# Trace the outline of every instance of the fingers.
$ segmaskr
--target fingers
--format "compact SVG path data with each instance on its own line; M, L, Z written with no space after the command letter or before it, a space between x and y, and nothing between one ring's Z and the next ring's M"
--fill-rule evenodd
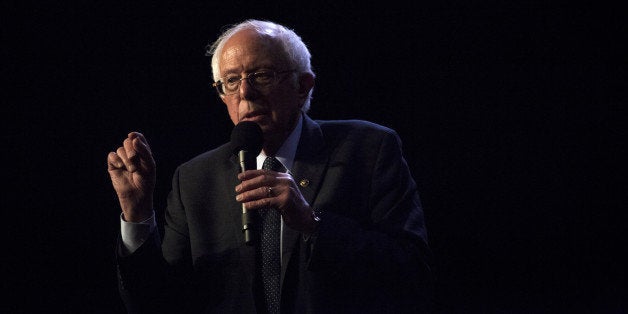
M112 170L116 170L124 167L124 164L122 160L117 153L113 152L110 152L107 157L108 170L110 171Z
M236 195L236 200L240 202L248 202L262 200L266 202L270 200L275 199L281 197L282 191L283 190L281 186L269 187L271 186L262 186L257 188L245 191L242 192Z
M272 171L256 170L249 170L241 174L240 178L244 179L236 188L236 200L244 205L247 209L252 210L267 208L277 209L288 226L295 230L310 233L315 229L315 223L312 218L312 209L301 193L293 178L290 174Z
M283 208L283 205L288 198L287 193L290 188L290 184L293 184L292 178L288 174L270 171L252 170L245 173L244 178L249 178L236 186L236 201L243 203L248 209L252 209L273 206L271 207Z
M133 147L138 154L143 157L147 157L152 154L152 152L148 143L148 142L142 133L136 132L133 132L129 133L127 138L130 139Z
M110 152L108 156L108 170L126 169L130 172L135 172L141 167L145 168L154 166L154 160L152 157L152 153L145 137L140 132L130 132L124 140L122 146L118 148L115 152Z
M263 186L268 187L272 187L274 188L279 185L289 185L292 178L289 174L284 173L265 170L249 170L239 174L238 177L241 181L241 183L235 187L236 192L240 193L256 189Z

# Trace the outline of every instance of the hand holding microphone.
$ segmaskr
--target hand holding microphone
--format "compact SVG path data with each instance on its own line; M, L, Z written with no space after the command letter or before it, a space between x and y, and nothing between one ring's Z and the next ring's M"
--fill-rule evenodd
M245 121L236 125L232 131L231 142L233 153L238 155L240 166L240 173L239 178L242 182L238 187L238 201L242 202L242 215L243 231L245 235L245 242L249 245L253 244L253 217L250 209L271 208L280 212L285 223L292 229L306 233L312 233L317 226L319 219L301 193L298 186L291 175L283 171L276 172L270 170L244 171L257 169L256 158L259 154L263 145L263 134L260 127L256 123L249 121Z

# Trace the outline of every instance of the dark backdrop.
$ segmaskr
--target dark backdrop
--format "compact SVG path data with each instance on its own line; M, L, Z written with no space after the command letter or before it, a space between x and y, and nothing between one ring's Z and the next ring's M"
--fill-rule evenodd
M424 206L437 277L436 310L441 313L626 313L626 272L620 252L625 251L625 179L619 176L620 148L626 137L620 122L625 112L625 61L619 47L627 28L620 10L603 6L577 7L567 3L451 1L438 4L340 4L336 1L306 5L207 1L183 4L178 2L114 3L87 1L79 3L37 4L3 4L3 68L8 84L4 86L3 125L5 208L5 238L9 249L3 254L4 288L8 294L3 313L26 313L42 308L51 313L122 313L115 280L114 245L119 228L119 208L106 171L106 157L132 129L143 132L152 145L158 166L157 207L162 212L174 167L192 157L228 140L232 125L224 107L210 87L210 60L204 56L205 46L218 35L221 26L248 18L270 19L293 27L310 47L317 79L310 116L319 119L367 119L396 129L402 137L406 157L418 183Z

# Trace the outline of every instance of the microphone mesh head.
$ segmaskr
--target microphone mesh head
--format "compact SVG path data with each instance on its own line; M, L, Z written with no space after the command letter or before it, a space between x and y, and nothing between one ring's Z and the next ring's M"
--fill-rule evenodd
M257 123L250 121L243 121L234 126L231 135L231 148L233 153L236 154L242 150L248 151L256 156L260 153L263 145L263 134L261 128Z

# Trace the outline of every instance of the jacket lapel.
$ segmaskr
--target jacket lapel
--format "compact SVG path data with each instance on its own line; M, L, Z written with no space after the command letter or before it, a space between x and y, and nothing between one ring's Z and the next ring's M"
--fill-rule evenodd
M303 127L291 173L302 194L308 203L313 206L328 163L328 157L322 132L318 124L303 113ZM299 244L300 233L284 225L283 235L282 264L281 282L283 283L287 266L292 256L295 246Z

